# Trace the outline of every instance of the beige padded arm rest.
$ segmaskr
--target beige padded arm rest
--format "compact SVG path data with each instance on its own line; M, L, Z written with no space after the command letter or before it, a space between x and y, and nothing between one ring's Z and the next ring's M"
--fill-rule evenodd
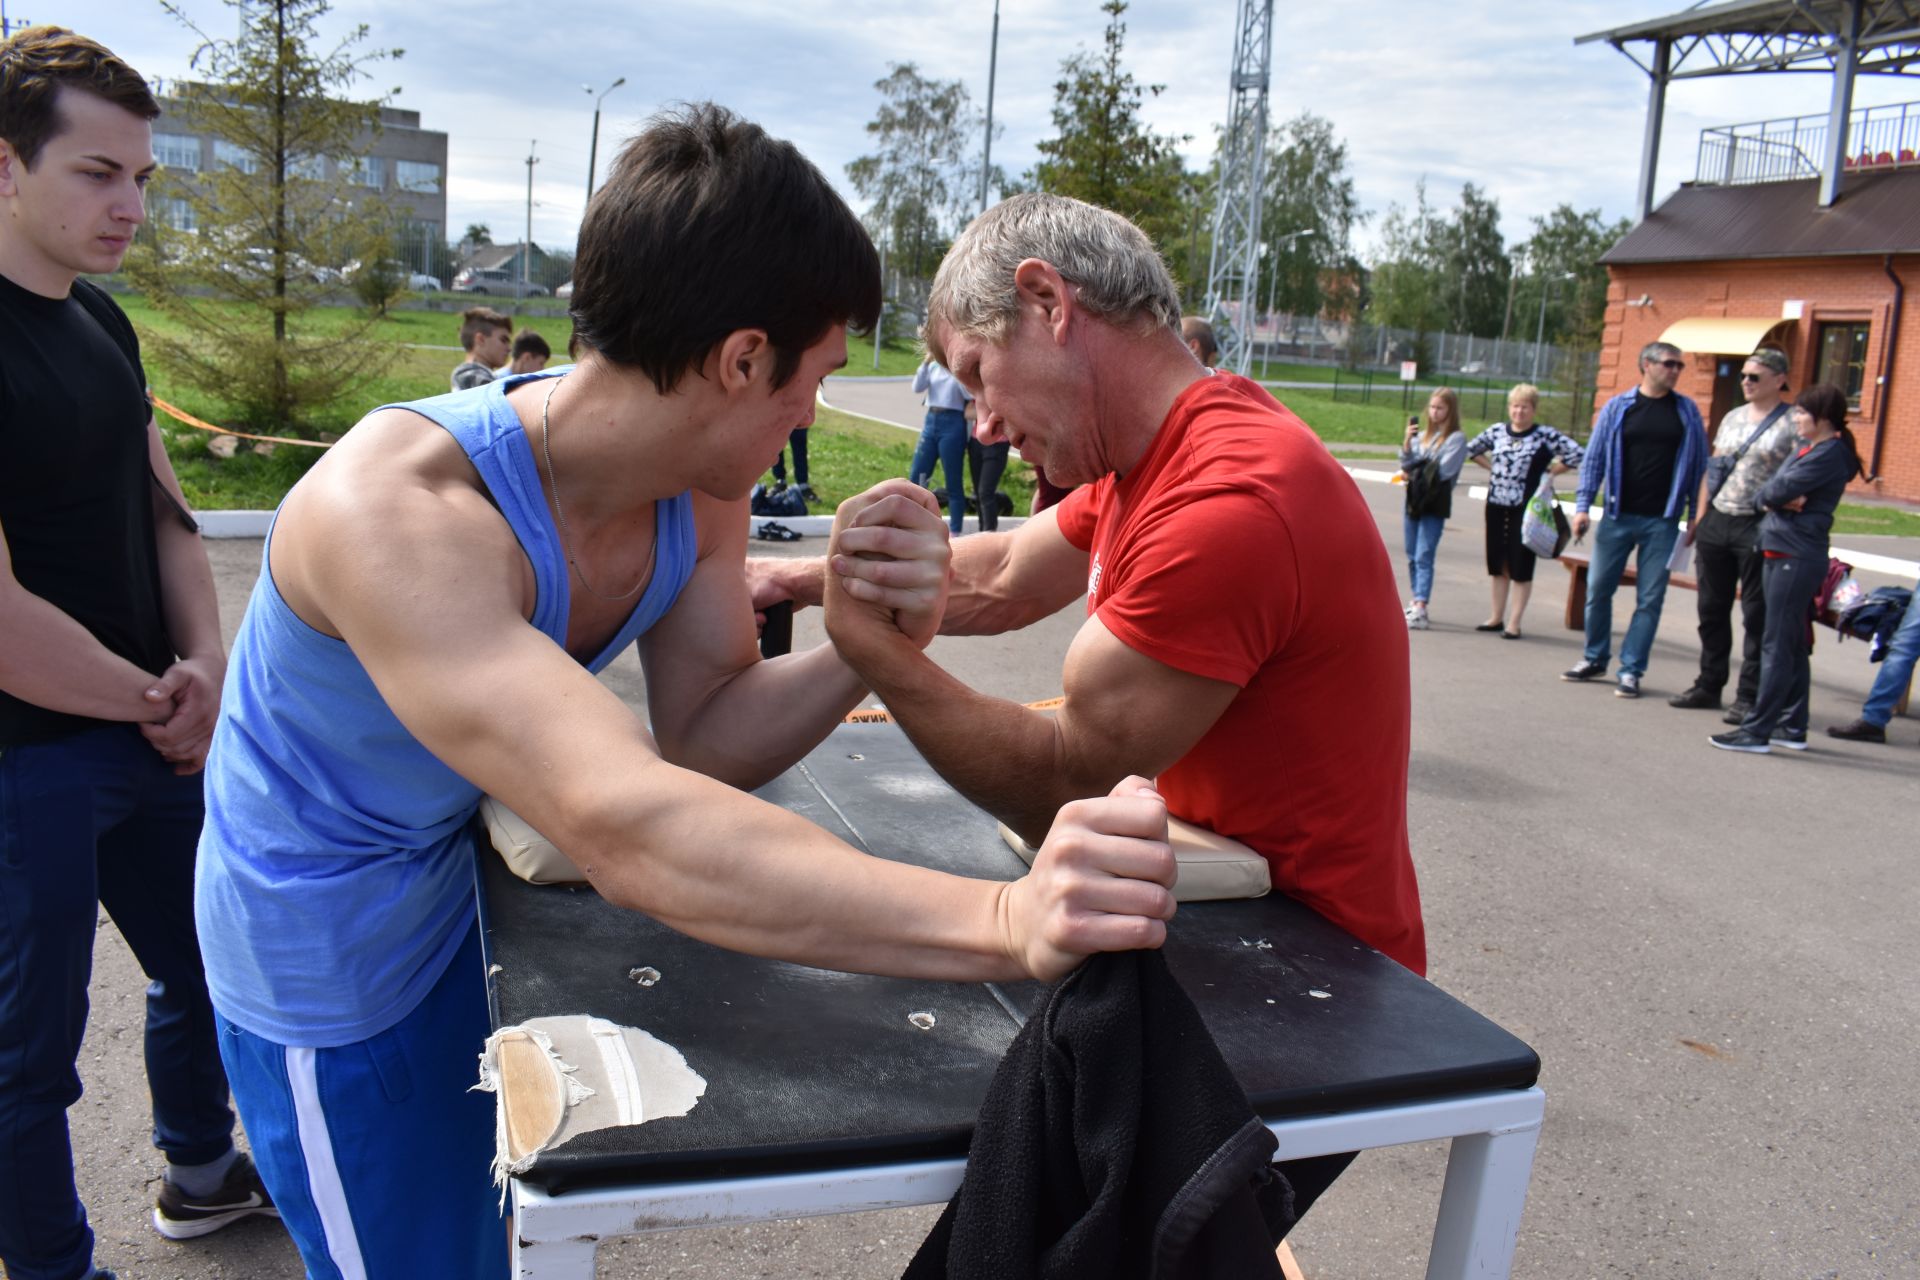
M1174 889L1177 902L1255 898L1266 895L1272 889L1269 865L1261 855L1242 843L1181 819L1169 818L1169 834L1178 866L1178 878ZM1003 840L1030 866L1036 851L1003 823L999 827Z

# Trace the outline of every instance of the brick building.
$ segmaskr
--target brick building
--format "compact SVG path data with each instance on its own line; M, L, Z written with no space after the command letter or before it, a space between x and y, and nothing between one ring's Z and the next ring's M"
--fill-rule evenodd
M1814 179L1734 185L1684 185L1603 257L1610 279L1599 369L1597 403L1637 382L1636 356L1645 343L1665 339L1690 354L1690 367L1677 389L1695 399L1711 423L1741 401L1738 378L1743 357L1762 342L1785 349L1793 363L1793 389L1829 380L1849 392L1853 427L1871 478L1856 482L1857 491L1920 502L1920 165L1852 173L1845 197L1826 209L1817 203Z

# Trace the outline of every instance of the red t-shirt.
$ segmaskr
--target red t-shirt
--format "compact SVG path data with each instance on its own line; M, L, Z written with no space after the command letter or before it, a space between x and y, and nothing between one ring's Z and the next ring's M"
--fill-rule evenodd
M1091 553L1087 607L1131 649L1176 669L1237 685L1243 691L1185 757L1161 774L1158 784L1173 814L1244 842L1269 860L1275 886L1414 971L1425 972L1424 932L1406 822L1410 721L1409 650L1396 581L1373 517L1355 484L1310 430L1254 382L1220 373L1193 384L1177 398L1148 452L1131 473L1077 489L1057 507L1057 524L1072 544Z

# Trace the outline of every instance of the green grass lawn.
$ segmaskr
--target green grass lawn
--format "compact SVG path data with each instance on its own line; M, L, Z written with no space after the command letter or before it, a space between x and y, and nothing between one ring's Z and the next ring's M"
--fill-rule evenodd
M1886 506L1842 502L1836 513L1833 529L1834 534L1862 534L1920 538L1920 513Z

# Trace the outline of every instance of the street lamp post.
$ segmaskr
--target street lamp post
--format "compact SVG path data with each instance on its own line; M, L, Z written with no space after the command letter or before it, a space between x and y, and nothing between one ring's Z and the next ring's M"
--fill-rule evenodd
M594 190L597 154L597 141L601 112L601 104L606 96L626 83L624 76L617 79L596 97L590 147L589 168L587 180L587 195L589 203ZM595 93L590 85L583 85L583 90L591 96Z
M987 206L989 183L995 85L997 66L997 49L999 26L999 0L995 0L990 49L990 64L985 116L985 130L979 199L980 210L983 214Z
M1544 277L1542 295L1530 379L1533 383L1538 384L1541 352L1544 340L1544 321L1552 284L1557 280L1573 279L1575 275L1572 271Z

